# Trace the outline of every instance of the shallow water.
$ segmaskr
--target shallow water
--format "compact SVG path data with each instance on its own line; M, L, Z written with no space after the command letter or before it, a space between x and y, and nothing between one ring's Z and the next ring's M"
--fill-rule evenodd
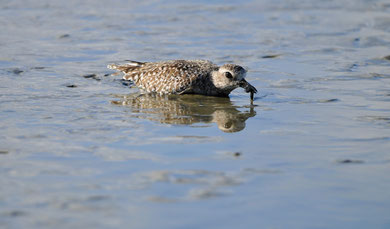
M269 1L171 1L113 1L109 2L73 1L1 1L0 6L0 198L0 228L293 228L390 228L390 223L390 58L390 4L386 1ZM125 84L105 65L127 60L152 61L172 59L209 59L218 64L233 62L249 68L247 80L259 90L252 105L242 89L234 90L229 99L199 96L159 96L143 95L135 88Z

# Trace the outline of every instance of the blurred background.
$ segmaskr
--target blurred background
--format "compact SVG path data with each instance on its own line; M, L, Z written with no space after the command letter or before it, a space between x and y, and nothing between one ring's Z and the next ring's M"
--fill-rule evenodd
M390 69L390 3L385 0L369 0L307 1L303 0L211 1L94 1L90 0L48 1L1 0L0 9L0 228L299 228L390 228ZM171 59L208 59L218 64L237 63L248 69L247 80L259 90L252 105L243 89L237 89L227 99L199 96L182 96L162 97L143 94L105 67L111 63L121 63L126 60L157 61Z

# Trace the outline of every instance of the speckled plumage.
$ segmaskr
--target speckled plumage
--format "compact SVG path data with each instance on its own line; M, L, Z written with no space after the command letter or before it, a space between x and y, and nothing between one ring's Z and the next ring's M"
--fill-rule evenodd
M123 79L133 81L136 86L147 92L152 92L162 94L197 94L217 96L228 96L232 90L238 87L244 87L247 92L256 93L256 89L251 85L245 81L246 70L240 66L232 64L226 64L220 67L209 61L203 60L170 60L172 61L152 62L138 62L134 61L121 65L111 64L107 68L119 70L124 73Z

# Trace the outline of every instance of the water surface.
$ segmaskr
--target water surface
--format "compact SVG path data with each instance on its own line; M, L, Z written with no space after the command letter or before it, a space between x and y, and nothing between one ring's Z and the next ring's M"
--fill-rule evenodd
M390 4L386 1L268 1L142 1L38 1L19 1L0 2L0 190L0 228L296 228L390 228L390 223L390 60ZM162 96L144 95L121 80L105 65L127 60L152 61L174 59L207 59L219 64L234 62L249 69L247 80L259 90L252 105L243 89L234 90L229 99L199 96Z

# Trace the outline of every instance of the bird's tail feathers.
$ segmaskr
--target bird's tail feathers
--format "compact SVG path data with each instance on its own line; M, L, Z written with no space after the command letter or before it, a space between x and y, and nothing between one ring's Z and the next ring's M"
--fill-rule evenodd
M111 64L107 65L107 68L115 70L118 70L123 72L126 73L136 68L141 67L146 63L144 62L140 62L128 60L125 60L129 62L121 65L115 64Z

